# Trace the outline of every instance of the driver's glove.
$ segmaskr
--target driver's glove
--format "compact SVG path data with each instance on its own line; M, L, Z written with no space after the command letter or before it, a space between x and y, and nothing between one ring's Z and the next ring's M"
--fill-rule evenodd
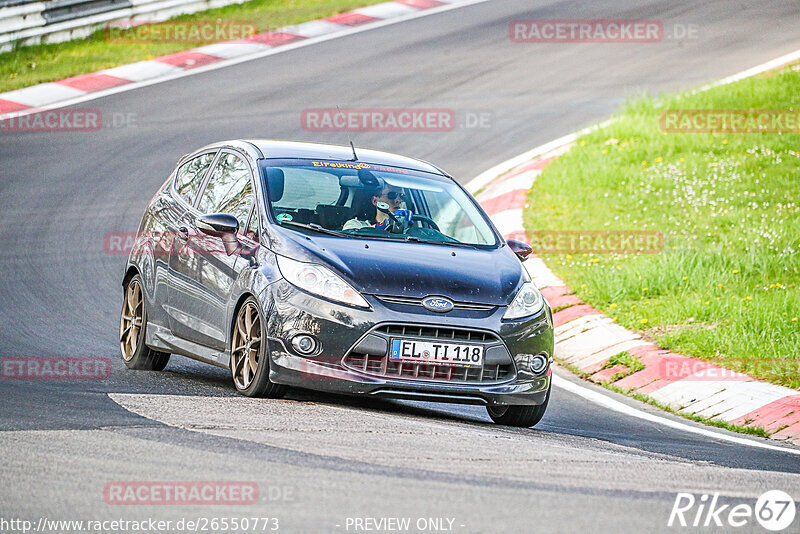
M393 214L398 217L403 218L404 218L407 223L411 222L413 218L413 213L411 210L405 209L399 209L393 212Z
M386 218L381 222L375 224L374 226L377 230L378 229L386 230L391 220L390 218Z

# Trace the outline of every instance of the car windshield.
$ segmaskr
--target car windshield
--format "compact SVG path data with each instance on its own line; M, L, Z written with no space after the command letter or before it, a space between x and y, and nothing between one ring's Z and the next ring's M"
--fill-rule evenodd
M442 244L496 247L497 240L485 216L470 196L449 178L411 170L365 163L318 160L264 160L262 169L267 185L267 203L275 220L286 228L303 229L346 237L354 236Z

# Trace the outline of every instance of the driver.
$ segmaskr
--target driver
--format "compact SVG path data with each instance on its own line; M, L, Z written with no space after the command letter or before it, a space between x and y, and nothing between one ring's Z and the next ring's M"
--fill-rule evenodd
M377 203L382 202L388 204L390 212L397 217L403 219L407 222L410 222L413 216L411 210L403 209L404 203L404 196L402 190L390 185L385 184L379 194L372 196L371 201L373 206L375 206L375 216L370 220L363 220L356 217L347 221L343 226L341 230L355 230L371 226L380 229L388 229L392 220L388 215L377 209Z

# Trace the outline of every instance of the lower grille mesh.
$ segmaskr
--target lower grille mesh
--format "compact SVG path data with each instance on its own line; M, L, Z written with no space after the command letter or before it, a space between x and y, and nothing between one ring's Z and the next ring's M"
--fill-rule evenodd
M347 367L369 374L389 378L396 378L453 382L481 383L502 381L513 377L513 370L511 365L486 365L482 368L457 366L388 361L388 356L378 356L352 353L346 357L344 362Z

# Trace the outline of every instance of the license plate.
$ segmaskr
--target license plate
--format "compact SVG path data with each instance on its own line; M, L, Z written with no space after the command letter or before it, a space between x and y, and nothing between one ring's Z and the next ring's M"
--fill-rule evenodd
M392 339L390 355L390 360L409 362L457 366L481 367L483 363L483 346L468 344L440 343L401 339Z

